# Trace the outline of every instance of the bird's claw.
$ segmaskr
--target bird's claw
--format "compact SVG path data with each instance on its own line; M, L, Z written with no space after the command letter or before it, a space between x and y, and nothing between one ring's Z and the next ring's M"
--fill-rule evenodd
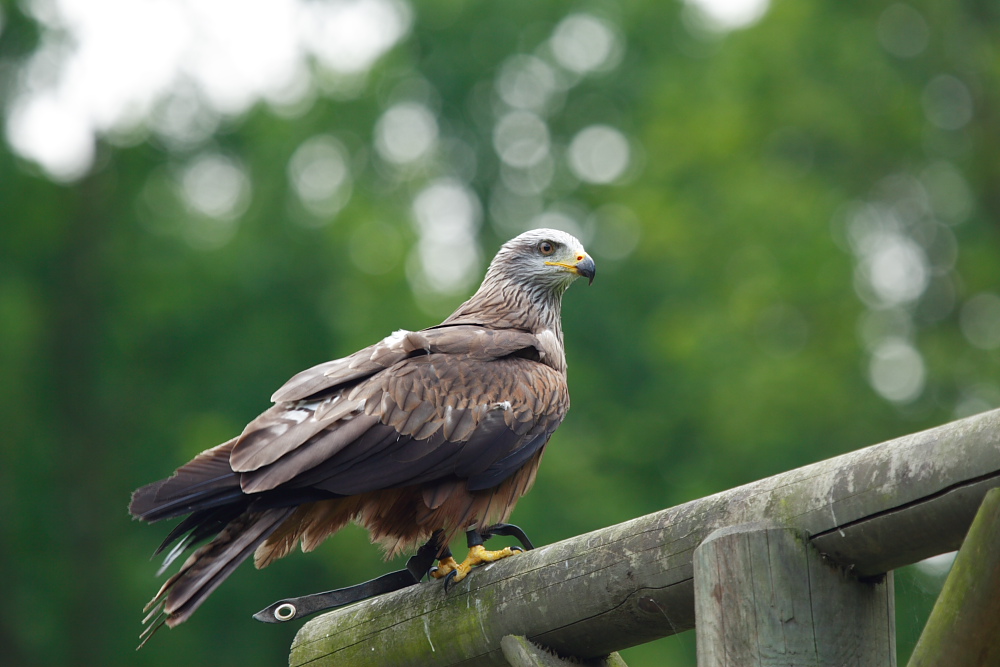
M430 576L436 579L440 579L445 577L459 568L460 564L455 561L453 557L449 556L439 560L439 565L430 569Z
M455 569L447 573L444 577L444 590L446 594L449 591L451 586L458 580L456 578L459 570Z

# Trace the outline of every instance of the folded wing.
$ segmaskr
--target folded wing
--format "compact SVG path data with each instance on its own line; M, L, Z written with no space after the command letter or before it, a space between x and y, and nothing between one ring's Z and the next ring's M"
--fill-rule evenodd
M538 452L561 421L569 405L564 375L541 362L536 337L522 332L496 331L474 326L454 326L396 335L345 359L314 367L290 380L276 395L296 397L277 404L250 424L234 445L229 459L245 493L262 493L282 488L312 488L342 496L425 483L451 476L466 480L470 491L500 484Z

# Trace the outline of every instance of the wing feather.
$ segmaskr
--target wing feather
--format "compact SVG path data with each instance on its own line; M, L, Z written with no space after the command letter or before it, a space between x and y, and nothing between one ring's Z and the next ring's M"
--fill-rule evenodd
M147 485L134 492L129 509L132 515L150 522L186 514L194 510L222 505L239 496L239 477L229 468L228 459L236 438L205 451L180 468L170 477Z
M368 433L317 464L314 470L304 470L291 483L308 485L337 494L349 495L452 478L475 478L477 489L499 484L538 453L564 416L569 404L562 374L537 362L519 358L483 362L466 358L448 359L452 376L474 378L470 392L441 393L433 380L443 362L427 355L406 361L415 371L371 379L384 393L373 416L379 424ZM420 403L409 412L398 405L391 395L423 395ZM461 407L452 407L470 394L478 394L478 404ZM539 374L530 387L517 381L526 374ZM540 415L531 411L537 404L546 408ZM405 391L391 384L406 383Z
M498 485L524 466L530 459L544 447L554 430L554 429L542 432L503 458L493 463L482 473L470 476L467 485L470 491L477 491L491 488Z
M495 330L473 325L441 325L418 332L398 331L392 335L347 357L323 363L296 374L272 395L271 402L282 403L301 400L338 386L348 384L371 376L395 365L404 359L423 354L441 354L463 356L485 360L500 358L531 348L540 354L541 346L537 338L528 332L516 330Z
M407 419L400 429L401 434L414 436L421 432L426 425L436 423L436 421L430 421L436 412L434 404L428 401L418 401L410 410ZM425 438L416 437L415 439L420 440Z
M321 463L335 457L337 453L355 441L377 423L377 418L367 415L359 415L349 420L338 422L332 427L311 438L288 454L278 459L272 464L244 473L241 477L241 485L244 493L257 493L274 489L291 480L300 474L315 467Z
M351 356L314 367L292 378L275 396L280 402L251 423L233 446L228 463L238 475L243 494L307 488L344 496L458 478L468 480L477 490L500 484L538 453L570 407L564 373L537 361L538 356L522 352L539 344L533 335L519 331L497 331L466 325L438 327L415 333L401 331ZM447 485L428 499L437 505L452 494Z

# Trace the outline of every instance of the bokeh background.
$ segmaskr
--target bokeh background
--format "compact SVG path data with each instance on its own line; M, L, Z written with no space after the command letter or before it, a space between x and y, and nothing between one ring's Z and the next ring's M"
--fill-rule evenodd
M349 585L389 570L361 530L347 530L310 556L295 555L259 573L246 564L187 623L134 653L142 606L160 584L149 556L167 528L133 523L125 511L130 492L241 430L288 377L307 366L354 351L397 329L434 325L473 290L498 244L528 227L560 227L577 233L598 261L599 278L566 294L564 316L574 408L551 444L536 486L513 517L538 543L548 543L1000 405L1000 5L995 1L644 0L559 2L532 0L8 0L0 4L0 423L0 663L7 665L284 665L295 627L258 626L249 615L280 597ZM948 567L947 557L897 572L898 644L905 661ZM694 665L694 635L689 633L625 651L631 667Z

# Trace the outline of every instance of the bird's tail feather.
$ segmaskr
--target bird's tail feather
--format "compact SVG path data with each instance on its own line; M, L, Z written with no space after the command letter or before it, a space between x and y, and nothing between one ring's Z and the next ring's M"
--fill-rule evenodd
M290 507L253 512L247 511L228 522L213 540L201 547L190 556L178 572L171 577L143 610L150 612L143 623L150 623L141 635L142 645L163 625L173 627L185 621L230 574L295 511ZM199 533L196 526L189 536L182 539L180 545L171 552L183 550L183 545L191 543L190 536Z
M226 506L195 512L174 527L153 554L154 557L162 552L175 541L178 542L166 555L157 575L163 574L177 558L183 552L206 539L219 534L232 521L246 511L247 503L234 503Z

